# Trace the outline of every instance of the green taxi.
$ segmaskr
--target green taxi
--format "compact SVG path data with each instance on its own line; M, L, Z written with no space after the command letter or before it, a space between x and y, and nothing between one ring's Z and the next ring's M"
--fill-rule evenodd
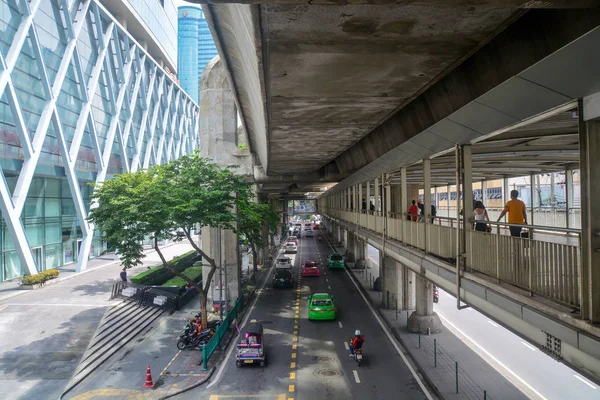
M344 260L343 256L337 253L334 253L329 256L327 261L327 265L329 269L337 269L335 268L343 269L344 267Z
M326 293L317 293L309 297L308 312L308 320L335 320L337 310L334 304L332 296Z

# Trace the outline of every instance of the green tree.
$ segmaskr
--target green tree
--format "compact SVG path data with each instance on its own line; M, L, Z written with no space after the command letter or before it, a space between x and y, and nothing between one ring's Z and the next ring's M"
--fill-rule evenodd
M90 213L89 220L104 232L105 238L117 248L121 256L123 267L130 268L139 264L144 256L142 242L145 237L149 236L153 237L156 250L165 268L169 269L173 274L183 279L196 289L200 295L200 310L204 321L208 321L207 298L213 276L218 268L214 259L196 244L191 235L192 227L197 224L201 227L207 226L223 229L236 229L238 218L235 208L240 193L245 194L249 189L249 184L243 181L243 177L235 174L231 168L223 168L201 157L198 151L164 165L156 166L149 170L128 174L121 174L97 187L93 197L95 204ZM186 239L211 267L207 276L203 277L202 287L191 279L171 268L158 246L158 241L165 239L180 241ZM178 233L178 228L182 228L182 233Z
M252 200L252 197L244 193L245 196L239 196L238 203L239 223L238 228L239 232L245 236L252 251L253 255L253 264L254 272L257 272L258 256L258 250L262 248L268 243L264 243L263 228L266 225L270 231L275 231L279 221L279 216L269 203L257 203Z

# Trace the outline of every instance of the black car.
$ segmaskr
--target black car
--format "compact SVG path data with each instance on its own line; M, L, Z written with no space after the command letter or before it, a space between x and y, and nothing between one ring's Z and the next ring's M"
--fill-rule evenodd
M273 280L273 288L293 288L294 284L294 278L292 273L288 270L277 270L274 275Z

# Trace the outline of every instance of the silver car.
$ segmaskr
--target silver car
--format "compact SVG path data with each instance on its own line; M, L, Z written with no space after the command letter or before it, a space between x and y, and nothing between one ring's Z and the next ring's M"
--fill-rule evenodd
M295 243L291 242L287 242L284 247L285 249L285 253L297 253L298 249L297 245Z

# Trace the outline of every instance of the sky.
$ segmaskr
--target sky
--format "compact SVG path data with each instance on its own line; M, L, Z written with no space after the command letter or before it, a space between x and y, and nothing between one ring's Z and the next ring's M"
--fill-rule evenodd
M183 0L172 0L175 7L178 7L183 5L194 6L200 7L200 5L198 4L193 4Z

